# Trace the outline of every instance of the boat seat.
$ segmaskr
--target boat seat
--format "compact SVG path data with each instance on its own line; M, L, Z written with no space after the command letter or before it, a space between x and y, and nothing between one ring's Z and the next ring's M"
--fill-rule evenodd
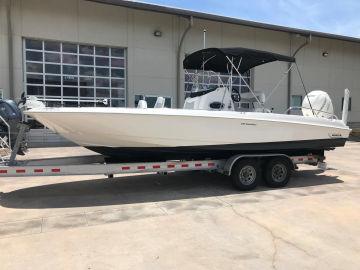
M137 107L138 108L142 109L146 109L147 107L147 102L144 100L139 100Z
M165 104L165 98L162 97L158 97L155 104L154 108L164 108Z

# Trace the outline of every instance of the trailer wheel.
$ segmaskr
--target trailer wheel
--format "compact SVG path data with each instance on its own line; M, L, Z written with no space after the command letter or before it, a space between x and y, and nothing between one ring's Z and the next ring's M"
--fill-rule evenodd
M254 189L257 185L259 181L260 175L261 175L260 170L256 161L251 159L246 159L242 160L239 160L234 166L231 173L232 181L233 184L235 188L240 189L238 190L246 191Z
M272 158L266 165L266 169L264 175L266 184L270 187L276 188L278 187L282 187L286 186L290 179L292 169L291 162L291 161L285 158Z

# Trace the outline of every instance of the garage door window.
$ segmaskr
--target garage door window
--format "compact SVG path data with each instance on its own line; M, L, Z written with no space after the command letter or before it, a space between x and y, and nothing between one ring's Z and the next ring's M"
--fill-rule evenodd
M61 42L24 39L24 69L25 91L28 96L33 95L44 100L48 106L82 107L89 106L101 106L124 107L126 98L126 52L124 48L80 44Z
M250 91L247 85L250 85L251 77L251 72L250 70L242 74L244 81L238 76L233 75L232 77L226 74L220 74L212 72L205 71L187 70L185 76L185 97L188 97L195 87L200 87L201 89L205 89L220 86L224 83L227 84L232 80L232 88L237 90L241 93L246 93ZM246 83L245 85L244 80Z

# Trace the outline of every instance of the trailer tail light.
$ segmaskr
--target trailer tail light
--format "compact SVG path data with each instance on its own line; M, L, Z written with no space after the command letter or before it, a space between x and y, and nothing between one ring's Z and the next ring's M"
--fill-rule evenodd
M173 164L169 164L168 163L167 168L175 168L175 165Z
M153 168L156 169L160 169L162 167L159 165L153 165Z
M215 163L208 163L208 167L214 167L215 165Z
M45 171L42 169L34 169L34 173L42 173Z
M60 172L60 168L55 168L51 169L51 172L58 173Z
M201 167L203 165L200 163L195 163L195 167Z
M7 172L7 170L0 170L1 175L2 174L6 174Z
M146 169L145 168L145 166L138 166L137 169L142 170Z
M18 169L17 168L16 173L24 173L27 171L24 169Z
M186 168L190 166L187 164L181 164L182 169L183 168Z
M123 170L130 170L130 167L129 166L125 166L120 168Z

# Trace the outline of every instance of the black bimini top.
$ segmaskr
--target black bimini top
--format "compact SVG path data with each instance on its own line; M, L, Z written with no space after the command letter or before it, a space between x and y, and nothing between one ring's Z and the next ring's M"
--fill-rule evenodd
M232 65L229 61L229 58L231 60L240 73L244 73L254 67L271 62L278 61L291 62L295 62L295 58L274 53L244 48L209 48L197 51L191 54L184 59L183 64L184 69L203 70L211 70L215 72L230 73Z

